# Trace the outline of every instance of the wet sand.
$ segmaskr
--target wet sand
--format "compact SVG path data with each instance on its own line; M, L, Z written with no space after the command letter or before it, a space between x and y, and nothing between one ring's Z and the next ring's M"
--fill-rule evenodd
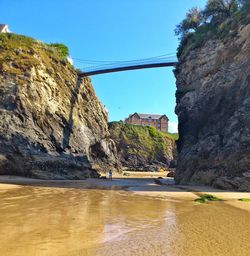
M239 202L237 198L250 197L250 193L225 192L207 187L164 185L157 185L152 178L138 179L132 178L128 179L100 180L91 179L82 181L49 181L35 180L17 177L0 176L0 229L0 256L48 256L52 255L73 256L78 255L123 256L184 256L237 255L248 256L250 249L250 220L249 203ZM206 204L199 204L192 201L206 191L226 200L222 202L213 202ZM162 180L168 184L173 184L171 180ZM14 185L2 183L14 183ZM244 210L240 208L244 205Z
M45 180L33 179L15 176L4 175L0 176L0 192L6 189L10 189L17 188L21 186L38 186L47 187L66 188L89 189L116 190L120 190L129 191L135 194L145 196L168 200L187 201L193 200L197 198L202 194L211 194L223 200L225 203L238 208L250 211L250 203L242 202L237 199L243 198L250 198L250 192L241 192L220 190L206 186L182 185L175 185L172 178L159 179L161 185L155 183L155 177L162 176L154 173L149 174L147 173L139 173L140 179L137 174L125 178L120 175L116 175L112 182L108 179L97 179L75 180Z

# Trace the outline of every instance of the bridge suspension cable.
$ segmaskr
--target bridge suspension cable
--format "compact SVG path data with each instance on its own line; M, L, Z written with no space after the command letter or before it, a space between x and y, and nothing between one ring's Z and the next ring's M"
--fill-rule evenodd
M90 60L73 58L74 62L79 66L83 73L83 74L90 75L105 73L117 72L118 71L138 69L154 67L173 66L178 63L177 62L176 54L172 53L170 54L166 54L158 56L147 58L133 60L119 61L94 60Z

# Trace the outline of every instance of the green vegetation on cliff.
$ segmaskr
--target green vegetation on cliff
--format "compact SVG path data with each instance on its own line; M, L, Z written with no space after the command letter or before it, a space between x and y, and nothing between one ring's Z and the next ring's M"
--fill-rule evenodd
M196 48L201 47L207 40L212 39L220 39L222 40L231 33L232 30L236 27L239 22L242 24L248 24L250 21L250 16L248 15L250 10L250 0L208 0L204 10L201 10L197 8L191 8L186 15L185 19L177 26L175 31L176 35L180 36L181 41L178 48L177 57L183 57L189 51ZM236 36L233 33L231 36Z
M55 43L47 45L50 47L54 47L61 58L67 58L67 57L69 54L69 50L67 46L63 44L58 43Z
M178 139L178 134L164 133L159 131L153 127L136 126L122 122L110 122L109 125L109 129L112 139L114 140L123 165L129 165L130 168L136 168L154 164L159 163L159 165L168 166L173 158L173 152L175 148L175 140Z
M51 60L55 63L59 63L72 69L71 64L67 61L66 57L68 56L68 48L62 44L46 44L32 38L26 36L9 33L0 33L0 47L1 51L0 60L0 68L1 72L10 75L16 76L25 74L27 70L29 70L33 67L38 67L43 62L46 66L49 74L53 76L53 69L51 66Z

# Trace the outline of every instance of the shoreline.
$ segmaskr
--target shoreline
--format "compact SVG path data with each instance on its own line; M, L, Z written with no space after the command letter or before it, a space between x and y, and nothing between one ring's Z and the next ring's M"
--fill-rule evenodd
M156 185L155 178L129 177L115 177L112 181L107 179L94 179L92 178L84 180L42 180L22 177L18 176L0 175L0 193L2 193L12 189L18 189L26 186L50 188L79 189L91 189L125 191L138 195L165 200L181 202L184 201L193 201L198 198L202 194L210 194L223 200L223 203L244 210L250 211L250 203L238 201L241 198L250 198L250 192L242 192L221 190L206 186L184 185L174 185L174 182L172 178L168 178L160 179Z

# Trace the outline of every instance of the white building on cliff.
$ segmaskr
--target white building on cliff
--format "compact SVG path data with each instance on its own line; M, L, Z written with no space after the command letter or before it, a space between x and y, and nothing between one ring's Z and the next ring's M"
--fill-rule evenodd
M7 24L0 24L0 33L9 33L10 31Z

